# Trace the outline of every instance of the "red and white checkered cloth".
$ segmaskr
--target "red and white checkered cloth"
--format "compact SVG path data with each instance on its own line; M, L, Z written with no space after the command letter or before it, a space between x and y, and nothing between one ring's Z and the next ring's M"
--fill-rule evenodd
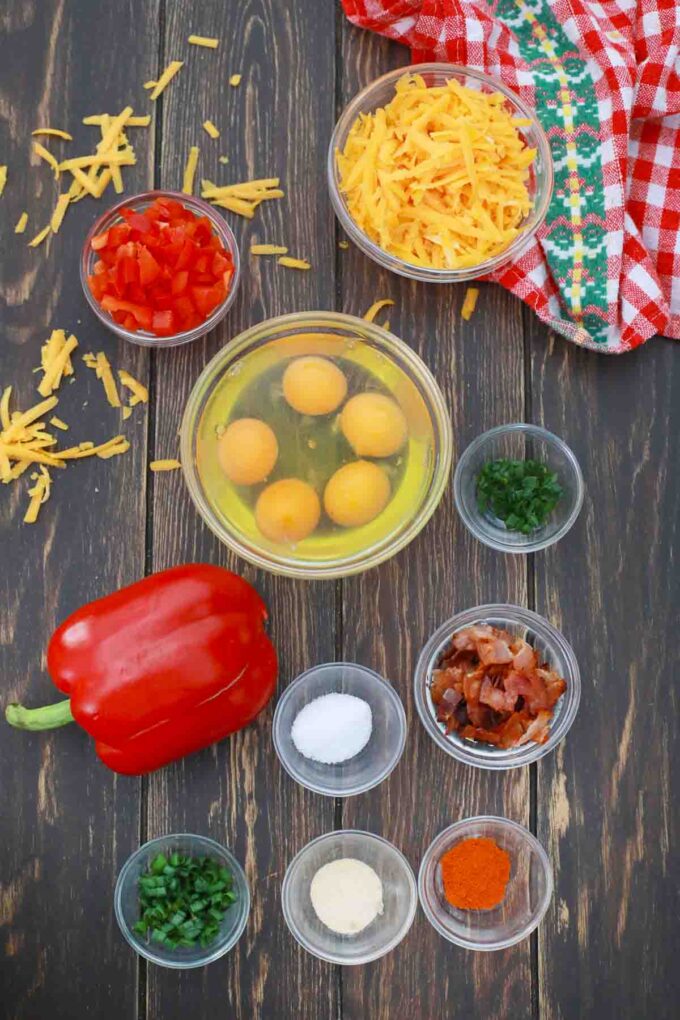
M607 281L606 297L598 311L603 324L597 341L580 316L572 316L552 275L539 232L536 243L510 267L493 277L532 306L540 317L563 335L584 346L613 354L632 349L657 333L680 340L680 0L548 0L551 14L588 70L597 97L602 186L604 193ZM497 16L502 6L507 14L508 0L341 0L350 21L410 46L414 62L433 60L460 64L498 76L538 110L532 64L522 56L511 27ZM541 11L547 0L514 0L518 10L533 21L532 10Z

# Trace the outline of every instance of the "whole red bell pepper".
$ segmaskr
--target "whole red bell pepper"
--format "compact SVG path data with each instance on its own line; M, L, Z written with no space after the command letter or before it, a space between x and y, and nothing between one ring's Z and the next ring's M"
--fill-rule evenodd
M267 704L276 689L277 655L263 627L268 615L261 597L244 579L222 568L204 564L190 564L160 572L82 607L66 619L51 637L46 658L54 684L71 699L33 710L10 704L5 715L13 726L33 730L53 728L74 720L94 738L97 755L115 772L141 775L211 744L249 724Z

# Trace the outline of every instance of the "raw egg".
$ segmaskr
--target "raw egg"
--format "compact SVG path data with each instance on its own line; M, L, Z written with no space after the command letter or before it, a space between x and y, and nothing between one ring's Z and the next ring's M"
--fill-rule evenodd
M340 423L343 434L358 456L364 456L385 458L393 455L403 446L407 438L408 430L405 415L395 400L382 394L371 392L356 395L347 402L340 416Z
M331 361L326 358L317 356L306 356L297 358L290 363L283 374L283 390L285 399L292 408L302 414L316 416L329 414L338 408L347 395L347 381L343 372Z
M275 482L266 487L259 496L255 508L255 517L257 525L263 535L274 542L290 544L301 541L312 533L318 525L321 509L319 497L311 485L296 478L287 478Z
M218 440L218 458L220 465L230 481L238 485L252 485L263 481L271 472L278 458L278 442L272 429L262 420L251 418L241 418L232 422Z
M384 470L373 462L360 460L342 466L332 476L326 486L324 494L324 506L327 514L335 523L343 527L358 527L366 524L379 515L389 502L391 491L390 481Z

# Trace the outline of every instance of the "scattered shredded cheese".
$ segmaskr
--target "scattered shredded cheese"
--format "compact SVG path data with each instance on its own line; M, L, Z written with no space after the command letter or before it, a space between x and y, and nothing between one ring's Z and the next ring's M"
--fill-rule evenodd
M367 322L374 322L375 319L378 313L385 307L394 305L394 301L390 299L381 299L374 302L365 313L363 317Z
M251 244L250 251L252 255L262 256L263 255L286 255L289 249L285 246L263 243L261 244Z
M5 165L0 165L0 196L2 195L7 181L8 167Z
M78 346L77 338L71 334L67 341L64 329L55 329L41 348L41 368L44 374L38 388L39 394L44 397L48 397L59 388L63 376L73 375L73 368L70 355Z
M348 250L349 248L349 242L345 240L340 240L338 243L338 247L342 250Z
M35 248L39 246L47 237L51 230L51 226L49 224L44 228L30 241L28 246Z
M151 79L144 83L142 87L146 90L149 90L155 88L157 84L158 84L156 80Z
M479 290L477 288L469 287L466 292L462 307L461 314L464 320L468 321L471 317L474 311L479 294Z
M83 360L87 366L95 371L96 375L102 382L107 399L111 407L120 408L121 404L114 377L112 373L110 364L104 352L99 352L95 355L88 352L83 356Z
M170 471L175 470L181 467L180 461L175 459L159 459L151 462L149 466L151 471L156 472Z
M54 210L50 222L51 231L56 234L58 232L71 199L71 196L67 193L65 193L60 195Z
M32 131L32 136L42 136L40 135L56 137L69 141L73 141L73 136L69 133L63 130L51 128L39 128Z
M131 116L126 120L125 127L146 127L150 126L151 114L143 115ZM104 114L88 115L82 119L83 124L90 126L101 126L105 120L111 120L110 115Z
M510 112L501 93L484 93L465 87L453 78L442 86L428 87L421 75L404 75L397 83L394 98L385 106L358 118L351 128L343 151L336 153L341 188L350 215L360 229L381 248L411 264L438 269L473 267L505 250L518 234L533 204L526 186L536 151L527 147L518 129L526 124Z
M50 495L51 483L51 477L46 467L40 464L38 472L31 475L31 479L35 482L34 486L27 491L31 499L23 519L25 523L31 524L36 522L39 514L40 507L46 502Z
M69 428L69 426L59 418L56 416L50 417L50 424L54 427L62 431L67 431Z
M58 179L60 170L59 162L57 161L56 157L39 142L34 142L33 145L34 152L52 168L56 179Z
M201 197L208 200L213 204L229 210L247 218L252 219L257 208L263 201L283 197L284 193L279 187L280 181L278 177L248 181L230 185L218 186L206 179L202 180Z
M207 48L216 49L219 43L219 39L212 37L205 37L193 34L188 37L188 41L190 44Z
M225 165L229 163L229 157L226 155L220 155L218 159L219 163Z
M182 191L184 194L193 195L195 176L198 162L199 150L195 145L190 148L189 154L185 168L183 178Z
M153 101L157 100L170 82L183 66L183 61L171 61L157 81L155 86L151 92L149 98Z
M236 87L240 85L242 78L242 74L233 74L229 79L229 83L232 87Z
M276 259L279 265L289 268L301 270L307 270L311 269L311 265L308 260L291 257L283 256Z
M129 441L122 435L118 435L104 443L97 446L91 443L82 443L76 446L63 451L58 451L55 455L60 461L78 459L95 455L101 459L109 459L114 456L127 452L130 447Z
M121 384L130 390L132 395L129 400L129 408L135 407L138 403L147 403L149 398L148 389L125 370L119 370L118 374Z
M25 231L28 221L28 215L26 211L23 211L14 229L15 234L21 234Z
M209 120L204 121L202 126L206 132L212 139L216 139L220 137L220 133L219 129L215 126L213 122Z
M122 417L124 421L129 419L132 414L132 407L128 405L124 405L122 409Z

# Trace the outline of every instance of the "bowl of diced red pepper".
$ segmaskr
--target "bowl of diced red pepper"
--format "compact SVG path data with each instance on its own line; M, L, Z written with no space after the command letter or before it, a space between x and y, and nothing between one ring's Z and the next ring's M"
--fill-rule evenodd
M239 281L240 267L237 243L229 226L206 202L180 193L153 191L124 200L109 210L94 224L85 241L81 262L81 279L85 295L92 309L102 322L118 335L143 346L175 346L203 336L219 322L233 302Z

